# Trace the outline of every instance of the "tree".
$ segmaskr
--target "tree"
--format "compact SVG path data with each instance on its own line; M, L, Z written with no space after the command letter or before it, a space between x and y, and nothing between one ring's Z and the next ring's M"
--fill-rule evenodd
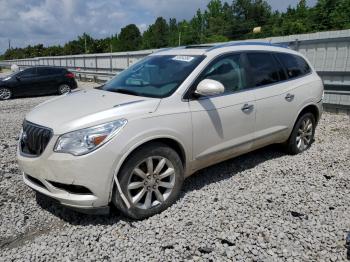
M168 46L172 46L173 47L178 45L178 41L179 27L176 19L175 18L171 18L169 21L169 25L168 42Z
M224 35L226 27L226 23L223 14L223 6L221 0L213 0L211 1L210 1L207 7L207 11L204 16L206 25L207 25L207 30L206 34L207 36L218 35Z
M350 15L349 17L350 9L350 0L319 0L314 8L309 9L309 11L306 15L310 17L309 22L313 31L333 30L346 29L350 28Z
M168 46L169 42L169 25L168 25L166 20L162 17L158 17L155 22L154 24L150 25L148 29L144 32L143 39L143 47L148 48L160 48Z
M120 33L118 36L118 51L133 51L138 50L141 46L142 39L140 31L136 25L134 24L130 24L123 28L122 28Z

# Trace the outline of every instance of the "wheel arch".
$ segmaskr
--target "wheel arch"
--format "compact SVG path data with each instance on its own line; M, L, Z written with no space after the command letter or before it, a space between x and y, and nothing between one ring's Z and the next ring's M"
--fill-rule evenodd
M179 156L183 165L184 171L186 170L187 162L187 156L185 148L183 144L177 139L171 136L161 136L157 137L152 137L142 141L138 143L128 151L126 152L121 160L116 167L114 174L113 182L110 189L109 202L111 201L113 193L113 189L116 183L119 184L119 181L118 177L123 166L126 162L131 156L134 152L147 145L154 143L161 143L166 145L173 149ZM118 179L118 181L115 181L115 179Z
M154 143L161 143L166 145L174 150L179 156L184 167L185 169L186 165L186 155L185 150L182 144L176 139L172 137L155 137L142 142L138 144L133 148L129 151L127 153L124 157L120 164L119 163L118 173L119 175L119 171L123 166L124 164L130 157L134 152L147 145Z
M296 124L300 117L306 113L311 113L314 115L316 123L317 124L320 118L321 114L317 105L311 103L306 105L300 110L299 111L294 121L292 128L291 128L289 133L288 138L289 139Z
M308 113L312 113L314 116L317 124L320 118L320 112L318 107L314 104L309 104L305 106L301 109L295 121L294 125L303 114Z

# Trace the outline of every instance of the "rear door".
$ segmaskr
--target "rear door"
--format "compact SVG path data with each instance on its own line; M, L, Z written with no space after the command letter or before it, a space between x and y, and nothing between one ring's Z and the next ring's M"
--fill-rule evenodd
M58 89L58 83L62 70L62 69L57 68L41 67L43 68L38 68L38 85L39 91L41 94L45 94L56 93Z
M254 138L255 116L255 99L253 90L248 89L246 74L241 54L236 53L219 57L209 64L209 65L195 82L194 87L203 79L212 79L218 81L224 85L225 89L225 93L221 95L208 97L202 97L190 100L190 108L192 116L193 134L193 151L195 162L194 168L199 168L226 159L243 152L249 151L252 146L252 142Z
M282 142L288 138L291 126L294 122L294 116L297 109L294 88L295 90L295 85L291 82L288 79L285 69L277 58L273 52L249 52L246 55L250 70L250 74L254 80L253 84L255 88L256 104L257 109L256 114L256 135L254 145L254 147L260 147L271 143Z

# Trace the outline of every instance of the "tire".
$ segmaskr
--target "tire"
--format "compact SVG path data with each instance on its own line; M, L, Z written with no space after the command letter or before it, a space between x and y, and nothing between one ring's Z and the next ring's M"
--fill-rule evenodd
M12 93L10 89L5 87L1 87L3 88L0 88L0 100L8 100L12 97Z
M62 95L70 92L71 91L71 87L67 84L62 84L58 87L58 91L59 95Z
M300 153L310 148L311 145L314 139L316 124L315 118L313 114L311 113L306 113L299 117L288 140L286 144L286 150L288 154L295 155Z
M144 219L159 213L171 206L177 199L181 190L184 178L183 171L183 166L180 157L174 150L162 143L152 143L141 148L132 154L123 165L118 175L121 190L130 204L130 208L127 207L115 185L113 191L112 201L118 210L128 217L135 219Z

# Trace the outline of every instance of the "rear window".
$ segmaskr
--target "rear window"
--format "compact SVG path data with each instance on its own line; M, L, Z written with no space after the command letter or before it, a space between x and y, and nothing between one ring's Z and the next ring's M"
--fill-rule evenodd
M279 59L286 69L287 71L288 78L296 78L307 74L311 72L311 70L307 62L301 57L296 55L279 53L277 55Z
M269 53L247 53L247 57L250 67L251 73L254 78L253 86L257 87L276 83L283 80L286 80L286 77L282 67L277 62L273 56Z

